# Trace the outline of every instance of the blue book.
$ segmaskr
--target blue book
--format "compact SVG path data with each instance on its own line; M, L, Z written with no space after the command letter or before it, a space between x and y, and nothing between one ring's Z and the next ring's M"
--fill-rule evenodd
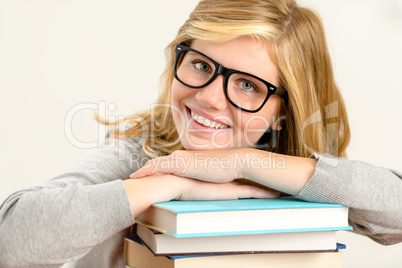
M256 254L268 254L289 253L297 254L298 253L316 253L323 252L321 253L328 252L337 252L340 250L346 249L346 245L345 244L337 243L336 245L336 249L331 251L330 250L314 251L296 251L278 252L260 252ZM176 259L189 258L193 258L200 257L200 255L172 255L174 256L169 256L170 259ZM214 255L201 255L205 257L210 256L216 256Z
M192 237L215 236L271 233L325 231L338 230L351 230L348 221L348 207L336 204L316 203L303 201L290 197L281 197L276 199L249 199L206 201L172 201L154 204L145 212L136 218L136 222L158 231L178 238L185 237Z

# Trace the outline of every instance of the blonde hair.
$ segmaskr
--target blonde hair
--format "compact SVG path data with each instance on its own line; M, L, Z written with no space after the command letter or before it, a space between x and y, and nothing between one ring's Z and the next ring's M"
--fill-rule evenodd
M144 134L148 136L143 145L144 152L151 157L169 154L178 149L183 149L174 124L170 104L170 98L175 54L174 49L176 45L185 42L190 43L196 39L217 42L225 42L238 37L249 36L268 44L270 55L278 70L280 82L280 86L286 89L289 97L285 111L286 118L283 123L276 151L285 154L306 157L310 156L312 152L326 153L338 156L346 156L345 150L350 140L350 131L344 102L335 82L331 61L326 43L325 32L320 18L311 10L298 6L294 0L201 0L188 19L180 29L176 37L167 47L165 51L167 62L165 69L161 77L161 91L152 116L150 111L145 111L131 116L127 119L134 126L123 132L115 131L115 136L139 136ZM143 129L142 125L136 122L139 118L144 119L152 134Z

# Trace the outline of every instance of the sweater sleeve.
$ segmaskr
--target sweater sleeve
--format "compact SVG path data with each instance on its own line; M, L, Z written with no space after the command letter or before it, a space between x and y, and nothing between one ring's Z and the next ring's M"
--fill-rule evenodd
M309 201L315 202L338 203L349 207L349 222L353 226L354 232L364 235L381 244L386 245L396 244L402 241L402 174L397 172L365 163L356 161L349 161L343 158L324 157L313 153L314 158L318 159L315 172L313 176L297 197Z
M122 180L128 178L129 174L138 168L141 155L139 144L122 141L109 140L102 148L98 148L71 170L40 185L15 192L4 201L0 208L0 267L57 267L65 263L79 259L87 253L94 247L114 234L126 228L134 223L129 203Z

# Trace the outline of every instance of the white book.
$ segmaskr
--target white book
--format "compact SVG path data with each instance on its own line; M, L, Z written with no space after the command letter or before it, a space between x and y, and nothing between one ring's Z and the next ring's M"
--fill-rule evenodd
M163 234L148 228L142 225L137 225L137 235L142 241L154 254L167 255L189 253L218 253L261 252L276 251L280 252L299 251L316 251L335 250L337 245L335 231L306 232L284 233L251 234L245 235L213 236L177 238Z

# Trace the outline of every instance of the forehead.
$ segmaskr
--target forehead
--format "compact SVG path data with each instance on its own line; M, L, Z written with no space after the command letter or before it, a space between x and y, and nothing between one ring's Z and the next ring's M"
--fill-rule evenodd
M252 74L261 78L277 86L279 85L279 81L276 67L273 63L270 56L267 44L256 40L250 37L241 37L225 42L219 43L201 40L194 40L191 45L191 47L201 52L227 68L234 69Z

